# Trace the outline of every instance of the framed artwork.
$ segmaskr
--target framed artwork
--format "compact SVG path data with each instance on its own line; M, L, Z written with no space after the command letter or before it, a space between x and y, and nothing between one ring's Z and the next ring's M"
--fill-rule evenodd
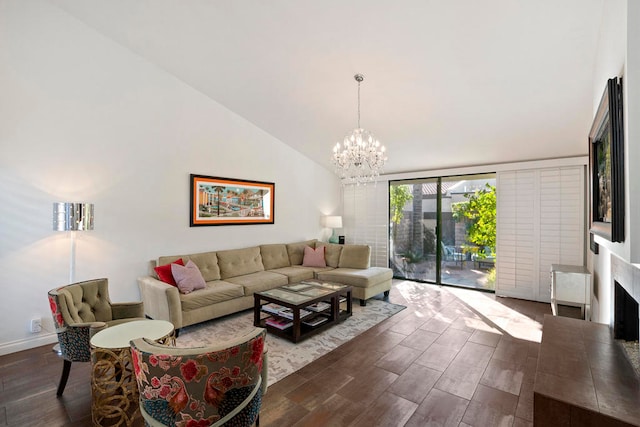
M614 78L608 81L589 135L589 219L591 233L604 237L613 242L624 242L624 155L622 93L622 79Z
M274 183L190 174L191 203L190 218L190 226L236 225L253 224L274 224L274 195L275 187Z

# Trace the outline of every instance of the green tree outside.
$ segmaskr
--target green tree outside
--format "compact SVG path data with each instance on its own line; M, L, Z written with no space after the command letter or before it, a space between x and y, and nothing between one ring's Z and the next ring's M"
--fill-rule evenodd
M397 228L404 216L403 209L407 202L411 201L414 198L408 185L390 185L390 205L391 223L393 224L392 231L392 237L394 244L394 251L395 251L397 240Z
M403 209L407 202L411 201L413 199L413 195L412 195L408 185L400 185L398 186L392 185L390 191L391 222L395 224L399 224L403 217Z
M496 188L487 183L485 188L481 190L477 190L474 194L466 194L465 197L469 200L452 204L453 218L457 221L468 220L467 237L467 241L481 247L490 247L493 252L496 246Z

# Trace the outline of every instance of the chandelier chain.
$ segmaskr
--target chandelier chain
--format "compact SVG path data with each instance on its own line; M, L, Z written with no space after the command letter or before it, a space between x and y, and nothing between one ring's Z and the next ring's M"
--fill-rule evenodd
M361 81L363 81L356 78L358 82L358 105L357 116L358 118L357 122L358 128L361 128L360 121L361 114L360 111L360 89Z

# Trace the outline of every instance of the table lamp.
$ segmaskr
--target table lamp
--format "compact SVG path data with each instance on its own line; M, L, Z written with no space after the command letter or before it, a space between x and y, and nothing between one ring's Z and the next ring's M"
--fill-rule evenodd
M342 228L342 216L328 216L324 217L324 226L332 229L332 234L329 239L329 243L338 243L339 240L335 230L338 228Z

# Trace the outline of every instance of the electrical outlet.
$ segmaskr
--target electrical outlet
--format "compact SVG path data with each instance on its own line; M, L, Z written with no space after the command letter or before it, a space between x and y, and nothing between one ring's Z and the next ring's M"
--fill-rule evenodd
M32 333L36 333L41 332L42 328L41 319L32 319L31 322L31 327L30 329Z

